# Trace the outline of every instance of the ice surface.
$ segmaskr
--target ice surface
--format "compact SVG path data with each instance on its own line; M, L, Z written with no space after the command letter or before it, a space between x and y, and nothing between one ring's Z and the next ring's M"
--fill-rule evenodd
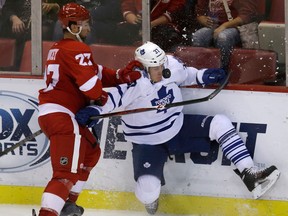
M7 205L1 204L0 207L0 215L3 216L7 215L8 216L31 216L32 214L32 209L35 208L38 214L39 208L39 206L27 205ZM145 212L125 211L106 210L90 209L85 209L84 215L83 216L129 216L149 216L149 214ZM157 214L154 216L177 216L179 215L165 214Z

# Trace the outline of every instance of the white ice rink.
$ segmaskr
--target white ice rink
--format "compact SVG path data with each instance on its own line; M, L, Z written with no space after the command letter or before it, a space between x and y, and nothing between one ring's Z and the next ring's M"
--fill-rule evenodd
M0 205L0 215L3 216L31 216L32 214L32 208L36 209L38 214L39 206L23 205ZM125 211L117 211L103 210L89 209L85 209L84 215L82 216L149 216L149 214L145 212ZM178 215L164 214L155 214L155 216L159 215L160 216L176 216Z

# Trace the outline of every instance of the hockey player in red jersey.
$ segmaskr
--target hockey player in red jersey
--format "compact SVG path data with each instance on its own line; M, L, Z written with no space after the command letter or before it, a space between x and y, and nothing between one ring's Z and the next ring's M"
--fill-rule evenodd
M98 142L91 132L84 126L79 126L74 117L75 113L80 109L88 105L93 101L99 103L105 104L107 97L107 93L101 88L115 86L119 84L132 82L140 77L140 73L132 69L142 65L136 61L131 61L124 69L114 70L98 65L94 62L90 48L83 42L90 31L89 21L90 17L89 11L82 6L75 3L68 3L62 7L59 13L59 19L63 25L64 38L52 46L48 54L47 61L45 67L45 74L46 88L39 90L39 116L38 120L41 128L50 141L50 152L53 175L46 187L42 197L41 208L38 216L79 216L83 214L84 209L75 203L92 169L98 161L101 151Z

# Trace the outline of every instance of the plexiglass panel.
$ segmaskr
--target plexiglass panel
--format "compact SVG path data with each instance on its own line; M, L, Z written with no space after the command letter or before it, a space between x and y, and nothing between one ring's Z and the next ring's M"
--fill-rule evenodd
M232 73L230 83L243 84L278 85L286 85L286 52L285 4L285 0L264 0L248 1L244 5L238 0L227 0L227 9L220 0L181 0L159 1L153 0L147 1L133 0L78 0L74 1L64 0L44 0L40 3L34 0L1 0L0 5L0 74L38 75L42 76L48 51L53 43L63 38L62 27L57 17L59 9L68 2L76 2L83 5L91 12L91 31L85 42L92 50L96 63L103 64L107 63L114 67L119 66L116 61L127 61L133 58L133 50L143 42L148 39L156 43L168 53L174 54L188 65L196 67L223 67ZM109 61L102 60L97 53L100 48L106 50ZM248 40L248 46L244 43L245 36L240 37L241 30ZM256 30L257 39L252 37ZM41 17L32 15L39 12ZM42 57L34 50L42 52ZM36 31L31 31L32 25ZM39 58L40 64L36 63Z

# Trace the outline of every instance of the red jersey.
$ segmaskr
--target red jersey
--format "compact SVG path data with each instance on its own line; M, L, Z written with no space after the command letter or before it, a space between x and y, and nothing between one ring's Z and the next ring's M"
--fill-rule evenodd
M88 105L91 100L96 100L102 94L102 87L110 87L116 85L116 77L115 75L116 71L96 64L93 59L91 50L86 44L72 39L63 39L53 45L49 51L45 68L45 76L46 88L39 90L39 115L42 115L55 112L69 112L70 111L75 114L78 110Z

